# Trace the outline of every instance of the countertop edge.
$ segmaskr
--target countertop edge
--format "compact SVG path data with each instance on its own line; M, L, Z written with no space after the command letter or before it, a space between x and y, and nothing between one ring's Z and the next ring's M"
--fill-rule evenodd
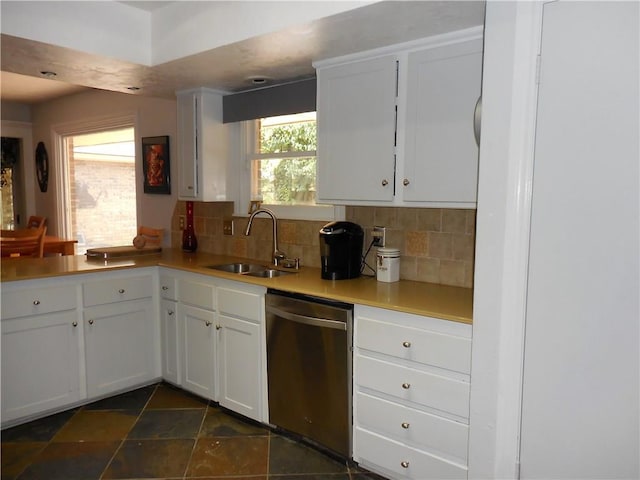
M2 262L0 279L1 283L38 279L149 267L163 267L280 290L327 298L348 303L358 304L406 313L442 319L472 325L473 289L405 280L391 283L379 282L373 277L361 277L349 280L321 280L319 268L302 267L292 275L270 278L249 277L210 269L206 266L239 261L265 264L269 262L238 257L205 253L186 253L176 249L167 249L159 254L140 255L134 258L105 261L88 260L84 255L52 257L37 259L6 260Z

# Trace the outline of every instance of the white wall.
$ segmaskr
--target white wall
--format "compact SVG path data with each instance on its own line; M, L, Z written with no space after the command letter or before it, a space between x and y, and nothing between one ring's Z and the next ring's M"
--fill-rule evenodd
M0 112L2 120L12 121L27 122L31 122L31 110L30 106L24 104L13 102L6 102L2 101L0 108Z
M45 143L50 158L49 173L49 190L45 193L36 190L36 210L39 214L48 216L51 234L58 234L58 216L56 210L56 197L57 193L53 179L56 177L52 129L63 124L71 124L103 118L107 116L117 116L133 114L137 116L136 137L136 174L138 193L138 224L165 229L165 246L170 244L171 217L177 198L177 153L176 100L158 99L104 91L93 91L69 96L32 107L33 131L33 149L40 140ZM160 136L170 136L170 153L172 188L172 195L144 194L140 142L141 137Z

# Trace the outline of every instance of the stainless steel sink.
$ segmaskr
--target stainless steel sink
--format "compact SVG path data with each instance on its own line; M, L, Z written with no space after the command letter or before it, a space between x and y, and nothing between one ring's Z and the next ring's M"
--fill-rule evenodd
M264 278L271 278L291 274L297 272L291 271L292 272L270 268L264 265L238 262L239 263L231 263L205 266L205 268L227 272L241 275L245 275Z
M226 264L223 264L206 266L206 268L222 271L231 273L242 274L253 272L264 271L267 267L258 264L242 263L230 263Z
M247 276L250 276L266 278L272 278L291 274L296 272L285 271L273 269L264 269L266 270L257 271L246 273Z

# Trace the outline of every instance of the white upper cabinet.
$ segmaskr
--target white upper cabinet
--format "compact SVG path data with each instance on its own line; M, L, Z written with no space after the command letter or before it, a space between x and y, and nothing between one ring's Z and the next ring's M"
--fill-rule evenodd
M352 205L384 205L430 207L474 208L476 203L478 151L473 132L474 111L481 89L482 54L482 31L480 27L360 54L316 63L318 82L318 202Z
M393 55L385 57L345 64L318 70L318 101L317 105L318 151L319 164L317 175L319 201L341 203L373 200L390 202L394 198L394 152L397 61Z
M221 122L223 118L222 93L200 87L199 89L178 92L177 97L179 185L179 198L185 200L212 201L225 201L229 199L227 185L227 165L229 154L229 128Z
M477 189L478 150L473 133L473 118L475 106L480 94L482 62L482 41L479 39L461 43L409 53L407 67L403 174L399 176L399 194L405 202L435 202L475 204Z

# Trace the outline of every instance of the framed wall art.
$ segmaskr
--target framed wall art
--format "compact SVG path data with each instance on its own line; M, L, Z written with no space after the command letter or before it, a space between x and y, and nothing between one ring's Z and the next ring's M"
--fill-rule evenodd
M170 173L169 136L159 136L157 137L142 137L142 151L144 182L144 193L155 194L171 194Z

